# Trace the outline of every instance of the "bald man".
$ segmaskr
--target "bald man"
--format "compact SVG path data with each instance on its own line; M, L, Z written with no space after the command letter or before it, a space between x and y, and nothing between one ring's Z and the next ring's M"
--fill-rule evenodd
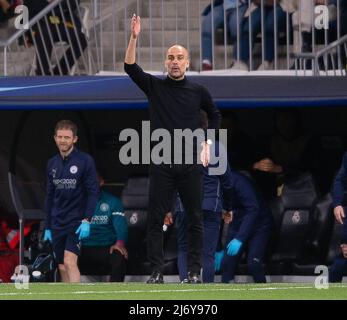
M186 210L187 218L187 235L188 249L187 256L188 278L189 283L200 283L200 277L202 242L202 165L207 166L209 150L207 142L202 144L200 157L198 161L197 152L198 147L195 142L186 149L185 147L170 153L170 157L160 164L151 157L149 173L150 184L149 197L149 206L147 228L147 251L148 259L151 264L152 274L146 283L163 283L164 260L163 255L163 238L162 227L165 214L170 211L177 191ZM203 86L190 82L185 75L186 71L189 67L189 53L185 48L179 45L174 45L167 50L165 64L168 75L164 79L155 77L145 72L135 63L137 39L140 33L140 17L134 14L131 21L131 34L124 65L125 71L137 85L146 95L149 101L150 120L152 132L157 129L165 129L170 133L171 151L177 143L173 135L175 129L189 129L193 131L199 128L200 116L200 109L206 111L210 124L209 128L218 129L220 125L220 113L213 102L209 93ZM192 152L193 163L187 160L188 152ZM180 155L181 162L177 160Z

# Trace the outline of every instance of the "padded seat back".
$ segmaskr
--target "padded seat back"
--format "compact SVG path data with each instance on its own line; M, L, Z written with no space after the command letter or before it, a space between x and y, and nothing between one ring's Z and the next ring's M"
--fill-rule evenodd
M311 175L307 174L303 174L295 179L285 183L282 194L277 201L281 202L272 208L275 221L279 227L275 249L270 260L275 261L300 260L307 245L310 234L312 223L312 213L318 196L316 187ZM279 210L278 212L273 210Z
M146 247L146 235L147 215L148 199L149 181L148 177L133 177L128 179L122 193L122 203L124 207L124 213L128 223L128 255L129 253L127 268L127 274L144 274L148 273L148 265L145 266L147 260Z

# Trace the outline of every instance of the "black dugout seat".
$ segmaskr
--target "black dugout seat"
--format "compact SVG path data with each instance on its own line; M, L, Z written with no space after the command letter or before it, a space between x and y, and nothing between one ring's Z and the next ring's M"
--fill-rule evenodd
M128 222L128 253L129 255L127 267L127 275L143 275L151 273L150 265L147 259L146 240L146 232L149 196L149 177L137 176L129 178L122 192L122 201L124 208L124 212ZM164 235L164 259L165 263L164 268L164 274L177 274L177 260L176 237L175 229L170 227Z
M302 261L305 255L312 230L313 215L314 209L318 199L317 189L312 177L310 174L304 174L292 180L288 181L284 184L281 196L276 201L277 203L272 206L272 210L275 222L275 229L277 225L278 230L275 230L275 237L271 240L275 242L271 244L273 249L270 259L271 269L276 269L276 264L286 264L290 265L294 262ZM286 273L289 272L288 267L285 267ZM282 273L284 270L277 270Z

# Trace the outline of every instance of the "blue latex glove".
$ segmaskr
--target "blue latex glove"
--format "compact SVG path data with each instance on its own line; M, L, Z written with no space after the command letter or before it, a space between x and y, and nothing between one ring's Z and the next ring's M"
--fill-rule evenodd
M43 241L48 241L52 243L52 233L50 229L46 229L44 233Z
M227 246L227 253L229 256L233 256L237 255L243 243L235 238L232 240L231 240Z
M224 251L218 251L220 252L215 252L215 271L219 271L221 269L221 265L224 255Z
M78 234L79 234L79 240L85 239L85 238L89 237L90 233L90 223L87 221L83 220L81 224L78 228L75 233Z

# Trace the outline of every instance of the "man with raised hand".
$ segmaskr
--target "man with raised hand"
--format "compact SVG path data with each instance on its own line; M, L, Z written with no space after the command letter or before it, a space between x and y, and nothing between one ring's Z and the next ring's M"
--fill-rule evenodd
M209 148L207 142L203 142L200 158L201 162L197 162L197 143L193 144L190 149L184 147L180 151L185 160L180 162L175 161L177 153L161 163L151 160L149 172L150 185L149 196L149 211L147 229L147 251L152 270L152 274L147 283L163 283L163 242L162 225L165 214L171 210L172 201L177 189L186 210L187 217L188 267L188 282L193 283L200 283L200 277L202 242L202 211L201 207L202 193L202 170L201 163L206 167L209 161ZM209 93L203 86L193 83L186 78L185 73L189 66L189 55L187 50L180 45L173 45L167 50L165 63L168 74L164 79L155 77L145 72L135 63L137 39L140 33L140 17L134 14L131 23L131 34L125 58L125 71L130 77L145 94L148 98L151 124L151 130L164 129L170 133L171 149L177 144L173 139L174 130L189 130L194 131L199 128L200 110L205 110L208 116L210 124L209 128L218 129L220 124L220 113L213 102ZM187 163L186 159L189 152L193 155L194 161Z
M94 161L91 156L79 150L74 146L78 139L77 134L77 128L76 124L69 120L63 120L56 123L54 139L58 148L59 153L48 161L47 170L47 191L45 203L46 221L44 240L51 241L55 258L63 282L80 282L80 273L77 264L77 260L80 253L81 241L89 236L90 230L90 220L95 210L98 198L99 189L95 165Z

